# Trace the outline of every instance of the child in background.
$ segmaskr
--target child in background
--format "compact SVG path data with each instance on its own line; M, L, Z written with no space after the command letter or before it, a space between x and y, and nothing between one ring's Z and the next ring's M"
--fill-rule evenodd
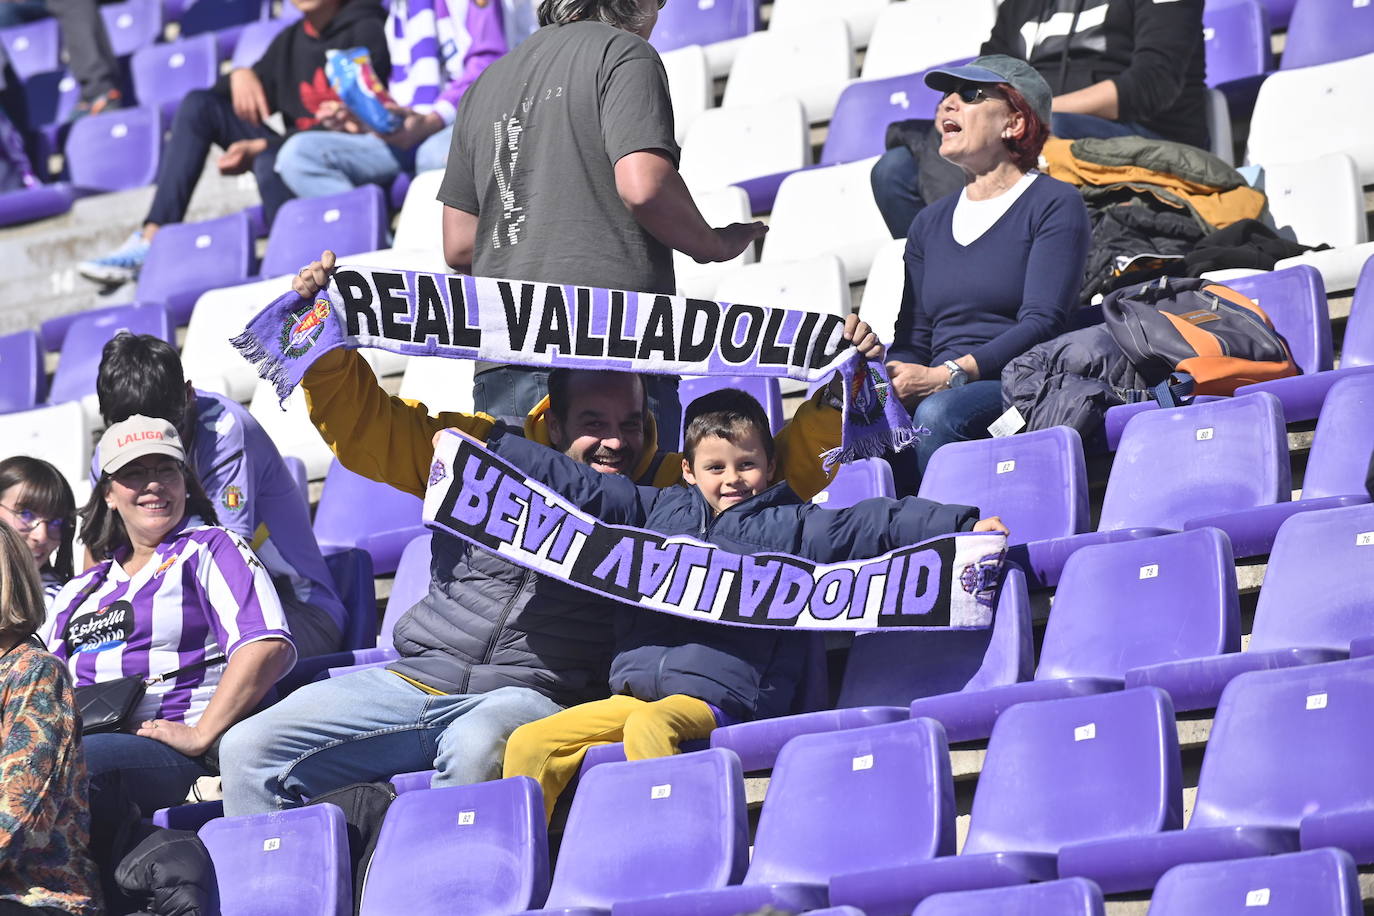
M773 438L763 409L748 393L726 388L700 398L688 407L683 466L685 485L658 490L638 487L619 475L601 474L558 453L495 428L488 438L488 449L608 523L642 527L668 535L690 535L740 554L783 552L823 563L872 558L901 546L957 531L1007 531L998 518L979 520L977 508L936 503L916 498L867 500L839 512L802 502L785 483L771 484L775 468ZM503 775L530 775L541 784L548 816L590 747L623 740L630 761L674 754L682 740L706 738L719 725L789 713L801 678L809 633L730 627L627 607L617 615L615 656L611 664L610 685L616 696L574 707L517 729L508 740Z

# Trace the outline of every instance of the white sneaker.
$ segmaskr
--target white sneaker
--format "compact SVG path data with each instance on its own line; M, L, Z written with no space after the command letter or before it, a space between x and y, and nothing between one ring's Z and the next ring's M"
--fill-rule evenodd
M77 266L77 271L83 276L91 280L106 284L117 284L136 279L150 248L150 242L144 240L141 231L134 231L121 247L110 253L98 258L81 262Z

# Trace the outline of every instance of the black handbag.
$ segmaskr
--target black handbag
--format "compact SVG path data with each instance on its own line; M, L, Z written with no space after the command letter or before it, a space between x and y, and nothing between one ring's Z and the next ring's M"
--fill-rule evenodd
M156 676L149 677L127 676L103 682L75 687L75 701L81 717L83 735L121 732L127 730L128 720L149 686L156 684L194 670L223 662L226 656L220 655Z

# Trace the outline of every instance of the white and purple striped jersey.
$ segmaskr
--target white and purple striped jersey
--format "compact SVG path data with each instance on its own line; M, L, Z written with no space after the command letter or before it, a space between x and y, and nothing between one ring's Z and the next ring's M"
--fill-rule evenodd
M189 517L156 548L156 556L131 577L116 560L105 560L72 579L53 601L53 612L38 633L52 652L66 662L78 687L131 675L157 676L221 655L231 656L242 645L269 637L290 640L289 629L272 580L244 539L221 527L205 525L199 517ZM160 718L196 725L225 669L223 662L207 667L197 667L170 680L150 686L134 714L137 720Z

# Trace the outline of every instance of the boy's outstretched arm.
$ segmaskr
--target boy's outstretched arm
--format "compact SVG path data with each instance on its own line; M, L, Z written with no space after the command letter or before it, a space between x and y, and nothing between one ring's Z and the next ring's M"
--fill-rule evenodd
M875 557L892 550L951 533L975 531L1008 531L998 517L980 519L977 507L940 503L915 497L905 497L901 499L879 498L864 500L849 508L841 510L812 509L804 514L797 554L819 562L836 562Z

